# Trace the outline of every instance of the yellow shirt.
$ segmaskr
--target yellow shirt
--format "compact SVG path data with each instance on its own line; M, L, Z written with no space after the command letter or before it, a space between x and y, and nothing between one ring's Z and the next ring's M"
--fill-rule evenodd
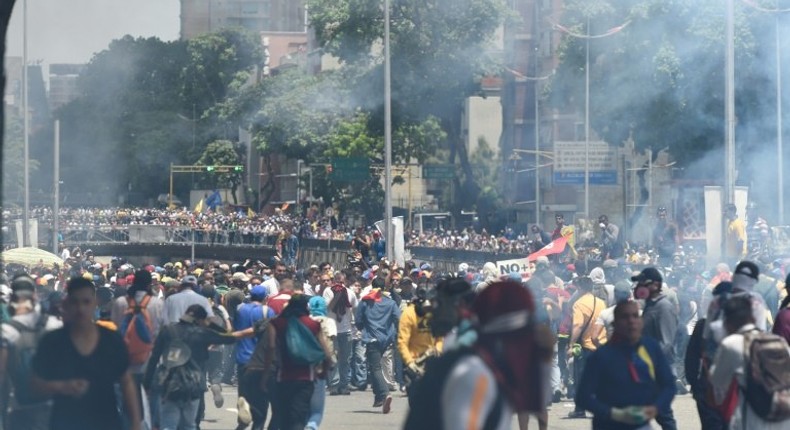
M741 258L746 256L747 252L747 246L746 227L744 221L739 218L737 218L728 223L726 239L726 250L727 256Z
M402 357L405 364L407 365L421 356L431 348L435 348L437 352L441 350L441 339L435 339L431 333L427 318L423 317L418 317L414 303L410 304L402 313L400 318L397 344L398 350Z
M591 293L586 293L577 299L573 306L572 312L573 329L575 331L584 329L584 332L580 333L576 343L581 344L583 348L595 351L596 347L592 340L593 326L602 311L607 307L605 302ZM602 330L598 338L599 344L604 344L607 338L606 334L606 330Z

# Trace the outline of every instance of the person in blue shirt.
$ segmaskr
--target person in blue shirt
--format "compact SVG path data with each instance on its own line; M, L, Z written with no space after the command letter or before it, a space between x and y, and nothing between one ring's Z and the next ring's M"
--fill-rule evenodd
M245 367L250 362L259 337L251 337L242 339L236 343L236 350L237 376L239 383L237 406L239 413L238 418L239 424L238 428L244 428L252 422L257 423L265 420L265 415L269 399L251 398L247 392L246 385L242 383ZM233 321L234 330L240 331L252 328L261 320L274 318L275 314L273 310L264 304L267 296L267 288L261 285L256 285L250 290L250 303L243 303L238 306L235 319ZM249 402L254 402L251 406Z
M614 334L609 342L596 350L589 358L584 370L575 400L578 405L594 414L592 429L621 430L650 429L650 421L671 411L671 404L676 392L675 378L672 373L668 360L664 356L658 343L650 338L642 336L643 323L637 302L627 301L618 304L614 310ZM672 426L663 426L664 430L669 430Z

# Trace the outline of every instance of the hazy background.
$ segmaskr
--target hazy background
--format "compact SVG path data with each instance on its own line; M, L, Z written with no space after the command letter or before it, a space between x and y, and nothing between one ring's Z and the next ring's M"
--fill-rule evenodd
M87 63L94 53L105 49L111 40L119 38L127 34L137 37L145 37L156 36L165 41L174 40L179 37L179 0L28 0L28 55L31 62L40 60L47 64L54 63ZM11 20L7 43L7 56L22 56L23 46L23 0L17 0Z

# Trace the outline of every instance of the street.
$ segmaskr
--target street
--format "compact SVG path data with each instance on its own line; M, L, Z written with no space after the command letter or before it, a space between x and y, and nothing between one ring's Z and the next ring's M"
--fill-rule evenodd
M407 413L407 398L399 393L393 393L392 412L386 416L381 414L380 408L372 408L373 396L369 390L365 392L354 392L349 396L327 396L322 430L359 429L373 429L390 430L401 429ZM214 408L210 394L206 396L206 419L201 426L201 430L225 430L234 429L236 424L236 387L224 387L225 406L221 409ZM590 429L591 419L568 419L564 418L573 407L572 402L561 402L552 406L549 413L549 430L573 430ZM696 429L700 426L694 402L690 394L675 397L673 409L679 429ZM518 429L517 423L514 418L511 428ZM537 429L537 422L533 421L530 428ZM653 423L654 430L660 428L657 424Z

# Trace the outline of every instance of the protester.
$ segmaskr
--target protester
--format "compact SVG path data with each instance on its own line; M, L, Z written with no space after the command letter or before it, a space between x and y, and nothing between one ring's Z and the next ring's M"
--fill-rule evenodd
M337 336L334 342L334 350L337 355L337 368L333 369L329 380L330 388L330 395L350 395L350 372L352 349L352 316L358 305L357 296L350 290L349 285L353 284L355 278L348 278L343 272L337 272L334 277L334 284L323 290L322 295L327 303L328 312L327 316L333 319L337 328Z
M5 392L0 393L0 406L4 412L0 415L5 420L5 411L10 409L7 419L8 430L44 430L48 428L51 409L51 403L48 398L36 396L29 388L29 368L39 340L45 333L58 329L62 326L62 322L56 318L46 315L39 305L33 278L25 274L19 274L11 281L9 306L10 320L2 323L0 341L0 390L11 389L11 393ZM12 399L14 403L6 404L6 399Z
M733 408L729 423L729 430L772 430L787 429L790 424L790 418L779 421L768 421L755 411L753 400L749 398L755 392L749 391L754 370L752 360L756 358L753 347L753 341L761 331L756 325L753 313L753 303L748 296L740 295L728 299L723 308L725 327L728 334L722 341L710 369L710 380L717 403L722 404L727 398L734 380L739 388L737 398L737 406ZM790 363L790 348L784 338L780 338L782 351L775 351L771 353L772 362L770 366L782 366L777 369L772 369L756 366L761 374L773 370L788 376L787 367ZM790 384L788 380L771 381L772 385L778 383L786 387ZM779 356L780 352L784 352L784 357ZM770 397L766 402L772 402Z
M597 348L596 343L592 340L593 324L599 317L601 312L607 307L605 302L592 294L593 282L589 277L583 277L574 281L580 292L572 307L572 330L569 337L569 342L566 353L568 357L573 357L573 373L574 385L578 385L584 371L584 367L588 358ZM583 418L587 415L581 406L576 402L574 410L568 414L568 418ZM606 333L600 332L597 343L604 343L606 339Z
M335 353L332 347L334 339L337 335L337 328L334 320L327 317L327 305L325 300L321 297L316 296L309 299L308 305L311 319L318 322L321 326L321 330L327 342L327 349L331 356L333 361L336 361ZM310 413L305 430L318 430L323 418L327 384L327 375L323 373L316 375L315 386L310 403Z
M334 364L329 351L328 343L323 334L320 324L309 317L308 303L309 297L302 295L294 295L281 315L271 320L267 338L266 358L264 366L264 377L273 370L274 356L279 356L279 364L276 379L276 389L277 395L276 402L272 403L273 411L278 417L278 422L280 430L304 430L310 415L310 404L314 388L317 371L324 372ZM303 324L312 335L324 353L324 357L320 363L306 364L300 360L288 346L286 339L286 330L290 324Z
M191 305L196 304L203 306L209 316L213 316L213 312L207 299L195 291L198 285L196 276L189 275L182 278L176 293L166 298L164 306L164 322L168 324L177 323Z
M239 331L252 329L258 321L265 319L271 319L275 317L275 312L266 305L267 289L260 285L253 287L250 293L250 303L241 304L238 309L234 323L234 330ZM262 405L252 406L258 399L251 398L245 391L246 384L239 384L237 404L238 416L240 427L259 421L261 417L252 412L266 409ZM251 359L258 340L256 337L240 339L236 346L235 360L237 380L241 380L245 367Z
M382 362L385 351L395 343L400 315L400 310L391 298L379 288L375 288L368 294L361 299L355 315L355 326L362 331L362 342L365 343L368 370L374 396L373 408L381 407L384 414L388 414L391 408L392 398L389 394L389 390L383 374Z
M208 328L209 323L208 314L201 304L195 304L190 306L178 322L162 329L156 341L143 381L147 390L159 391L161 398L161 408L160 429L165 430L196 430L200 404L207 385L206 376L210 345L231 344L244 335L240 332L224 334ZM187 389L191 394L184 394L171 385L174 379L168 378L163 381L155 381L161 373L170 370L171 366L184 366L189 368L188 372L193 372L191 379L195 384L188 387L178 387L178 389ZM186 357L184 362L171 363L178 356L172 351L177 351ZM162 386L156 386L158 382L163 382Z
M581 381L577 390L576 399L577 404L593 413L592 429L611 430L650 429L649 422L661 414L671 414L671 403L675 393L675 379L671 371L670 364L664 355L659 344L648 337L642 336L643 320L637 303L633 301L627 301L617 304L614 310L614 332L610 341L591 354L585 366Z
M404 366L404 371L411 380L419 378L424 371L423 365L428 357L438 354L441 350L441 339L435 339L431 332L430 321L428 313L431 312L427 289L418 286L414 299L400 315L397 343L398 352L402 358Z
M141 420L134 418L141 416L136 385L129 369L129 358L127 348L119 334L94 324L94 312L96 308L95 287L92 282L80 277L71 279L67 285L68 293L63 304L65 326L44 335L33 359L33 375L31 383L34 391L42 395L54 397L49 430L102 430L122 428L122 422L117 408L114 385L120 384L126 416L130 418L128 425L131 430L141 430Z

